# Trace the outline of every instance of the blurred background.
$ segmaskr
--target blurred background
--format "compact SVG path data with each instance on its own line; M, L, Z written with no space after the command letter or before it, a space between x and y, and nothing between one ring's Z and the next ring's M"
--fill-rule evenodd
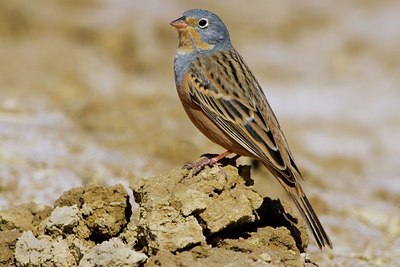
M190 8L204 8L217 13L227 25L235 48L240 52L262 85L287 137L297 162L305 177L304 188L332 239L335 250L320 252L312 240L309 255L322 266L395 266L400 256L400 51L400 1L351 1L254 1L247 3L237 0L227 2L205 1L154 0L144 1L115 0L53 1L49 0L27 1L2 0L0 6L0 209L31 201L50 204L65 190L81 185L127 183L130 177L149 177L196 160L203 153L218 153L224 150L210 142L197 131L186 116L177 97L173 76L173 59L177 45L177 33L168 23ZM286 198L284 192L264 168L254 168L255 188L264 195ZM249 159L241 159L242 163L249 163Z

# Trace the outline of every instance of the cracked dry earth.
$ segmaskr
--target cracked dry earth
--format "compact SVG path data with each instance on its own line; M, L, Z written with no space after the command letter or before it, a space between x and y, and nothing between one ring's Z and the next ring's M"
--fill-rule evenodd
M294 214L286 204L269 198L263 198L253 189L249 166L237 166L233 161L223 166L207 167L195 176L192 171L184 169L173 170L165 174L145 179L135 178L131 180L130 187L138 207L133 204L126 189L120 185L108 187L92 186L72 189L66 192L56 200L53 207L31 203L0 212L1 249L0 264L4 266L14 265L19 266L225 266L230 264L236 266L314 266L306 257L308 238L304 222Z

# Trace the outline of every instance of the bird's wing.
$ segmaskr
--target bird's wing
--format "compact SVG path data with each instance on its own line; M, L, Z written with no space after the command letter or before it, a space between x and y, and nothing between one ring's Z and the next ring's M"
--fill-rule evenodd
M296 178L293 174L293 167L300 174L295 164L283 134L261 88L250 71L237 52L233 50L219 52L215 54L196 58L189 67L187 75L190 96L193 102L197 104L214 123L233 139L257 158L267 162L288 184L296 184ZM282 152L287 154L283 157Z

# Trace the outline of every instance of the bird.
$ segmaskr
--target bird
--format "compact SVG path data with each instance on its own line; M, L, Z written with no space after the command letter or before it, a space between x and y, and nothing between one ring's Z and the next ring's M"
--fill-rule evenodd
M296 164L280 125L259 83L241 56L232 45L227 27L217 15L209 11L201 9L192 9L186 11L178 18L169 23L177 29L179 42L174 61L174 73L177 92L184 109L193 124L208 138L213 142L223 147L226 151L211 158L204 158L197 164L192 164L198 171L207 165L212 166L222 159L232 154L239 156L246 156L260 161L278 181L289 194L313 235L320 249L327 247L332 248L332 243L310 203L300 183L303 178Z

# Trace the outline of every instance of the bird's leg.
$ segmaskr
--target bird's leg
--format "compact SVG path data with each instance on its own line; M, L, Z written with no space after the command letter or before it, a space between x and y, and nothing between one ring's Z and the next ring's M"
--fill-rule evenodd
M199 173L205 166L212 166L222 159L228 156L233 153L232 152L228 150L218 155L211 157L212 158L207 157L203 157L200 161L192 163L193 164L186 164L184 167L188 169L193 169L194 173L195 174Z
M232 152L228 150L216 156L211 158L209 163L207 164L210 166L212 166L222 159L232 154Z

